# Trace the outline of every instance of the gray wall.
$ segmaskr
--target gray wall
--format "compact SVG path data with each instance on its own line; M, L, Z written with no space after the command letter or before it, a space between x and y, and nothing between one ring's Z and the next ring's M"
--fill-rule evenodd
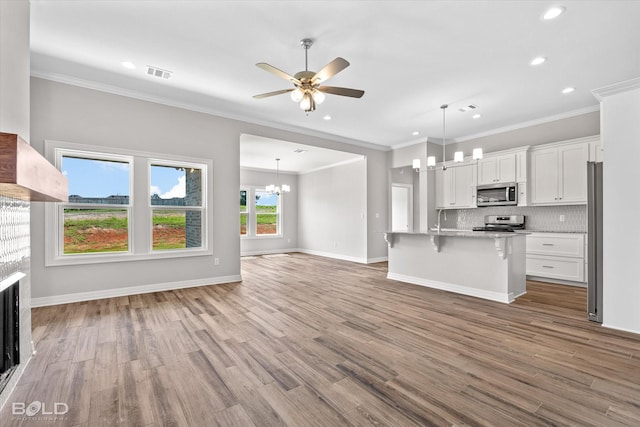
M451 144L447 144L446 151L447 159L453 159L453 152L463 150L466 156L470 156L473 148L483 148L484 153L488 153L521 146L531 146L567 140L600 134L600 111L588 113L504 132Z
M45 139L179 155L213 160L213 201L210 213L213 218L211 241L214 255L201 257L69 266L44 267L44 208L36 205L32 213L33 296L37 298L62 296L77 293L121 290L125 292L128 287L201 280L207 281L235 277L240 274L240 252L238 194L240 183L239 150L240 135L248 133L281 140L294 140L298 143L367 155L365 186L360 186L369 217L365 234L357 244L365 246L363 257L367 259L386 257L386 245L381 234L386 228L387 190L387 153L334 141L181 109L32 77L32 141L35 148L42 152ZM220 258L220 265L213 265L213 258Z
M242 169L240 171L240 181L241 185L263 187L270 184L288 184L291 188L291 192L282 194L282 237L252 238L241 238L241 255L250 255L270 253L282 253L295 250L298 246L298 176L292 174L280 173L278 182L276 182L276 173L267 171L261 171Z
M28 143L30 139L29 105L30 100L29 93L30 54L29 24L30 20L29 13L30 9L28 0L18 0L14 1L0 1L0 132L19 134Z
M314 172L303 174L298 177L299 193L298 215L299 221L299 248L305 252L321 254L338 258L363 262L367 262L367 176L366 178L367 162L366 159Z

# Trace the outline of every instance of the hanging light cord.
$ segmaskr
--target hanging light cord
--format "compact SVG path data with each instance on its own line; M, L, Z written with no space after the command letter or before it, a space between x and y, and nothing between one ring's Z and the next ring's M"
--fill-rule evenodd
M440 108L442 109L443 113L443 164L442 169L446 171L446 135L445 130L446 132L445 123L445 112L447 107L448 109L448 104L442 104Z

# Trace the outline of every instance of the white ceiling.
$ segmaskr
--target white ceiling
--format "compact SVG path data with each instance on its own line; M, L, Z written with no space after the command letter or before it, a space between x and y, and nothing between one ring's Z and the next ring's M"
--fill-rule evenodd
M554 1L93 1L31 0L32 75L107 90L225 116L384 149L443 136L441 104L447 103L447 138L463 139L519 124L595 110L598 105L590 90L640 76L640 1L561 1L567 11L554 21L541 21L541 15ZM305 36L316 40L309 53L309 69L316 71L339 55L352 64L326 84L365 90L364 97L356 99L329 95L316 111L306 116L286 94L256 101L252 95L288 88L289 83L254 66L264 61L291 74L304 69L304 52L298 41ZM146 75L146 64L173 71L173 78L164 80ZM474 103L482 117L474 120L471 113L460 113L457 108ZM540 54L549 60L536 68L529 65L529 61ZM124 69L120 62L127 60L137 65L135 70ZM571 85L577 90L565 96L559 91ZM322 120L327 113L333 120Z
M240 152L241 166L245 168L269 170L277 170L277 163L276 159L280 159L279 166L280 172L298 173L306 173L337 165L351 162L363 158L363 156L350 153L285 141L244 134L240 139Z

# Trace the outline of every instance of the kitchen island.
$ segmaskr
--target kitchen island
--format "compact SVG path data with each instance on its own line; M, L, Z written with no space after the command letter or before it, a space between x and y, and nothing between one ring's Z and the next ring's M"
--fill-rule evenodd
M388 258L388 278L395 280L486 299L505 303L509 303L526 293L526 233L516 232L496 232L461 230L442 230L426 232L386 232L385 239L389 245Z

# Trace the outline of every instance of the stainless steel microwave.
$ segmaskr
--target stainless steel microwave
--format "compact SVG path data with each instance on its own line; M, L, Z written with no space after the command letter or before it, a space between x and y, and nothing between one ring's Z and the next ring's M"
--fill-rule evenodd
M478 207L489 206L500 206L517 205L518 202L517 197L518 192L517 189L517 183L501 183L497 184L479 185L477 188L477 197L476 199Z

